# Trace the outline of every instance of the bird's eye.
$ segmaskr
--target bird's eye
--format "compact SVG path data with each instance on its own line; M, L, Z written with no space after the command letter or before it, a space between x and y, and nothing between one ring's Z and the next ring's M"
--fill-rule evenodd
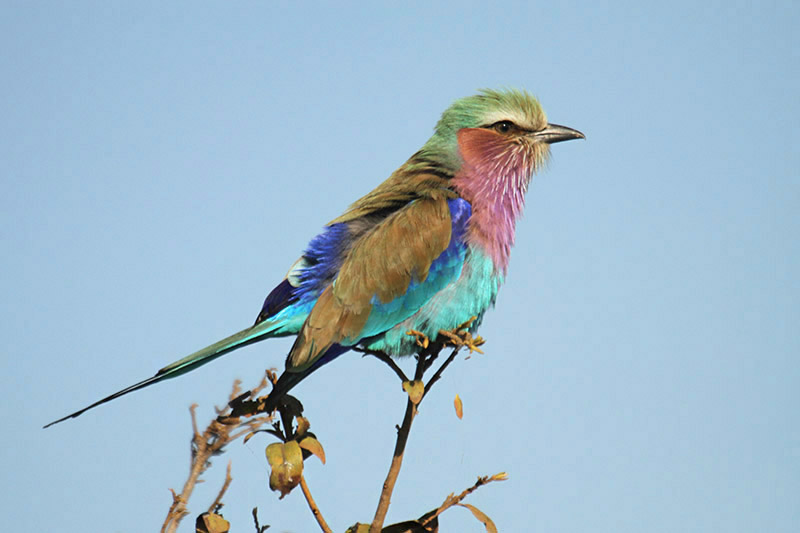
M505 120L493 124L492 127L494 130L502 134L507 134L515 128L515 124L509 121Z

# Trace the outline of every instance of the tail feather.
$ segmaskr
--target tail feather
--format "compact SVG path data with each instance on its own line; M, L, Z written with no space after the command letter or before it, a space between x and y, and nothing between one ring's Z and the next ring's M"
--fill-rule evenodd
M47 428L53 425L78 416L89 410L127 394L144 388L164 380L179 376L211 361L234 350L259 341L271 336L280 325L279 323L262 322L256 325L234 334L173 363L161 369L153 376L119 391L75 412L47 424L43 428Z

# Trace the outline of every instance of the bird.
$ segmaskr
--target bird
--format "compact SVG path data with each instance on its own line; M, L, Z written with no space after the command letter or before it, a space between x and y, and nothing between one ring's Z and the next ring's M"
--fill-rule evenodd
M429 140L387 179L329 223L309 243L281 281L268 294L253 325L161 368L156 374L44 426L49 427L132 392L188 372L237 349L272 337L297 336L286 358L285 369L267 399L271 407L304 378L353 348L382 352L394 358L417 352L416 338L406 333L412 329L435 341L440 330L451 330L475 317L468 327L471 333L476 331L507 275L516 222L522 213L529 182L549 158L551 144L586 137L580 131L549 122L538 100L527 91L514 89L483 90L453 102L442 114Z

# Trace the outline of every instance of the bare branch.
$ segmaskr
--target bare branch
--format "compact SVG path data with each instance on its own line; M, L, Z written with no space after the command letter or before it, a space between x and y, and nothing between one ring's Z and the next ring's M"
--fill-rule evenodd
M417 413L416 407L409 397L407 404L403 422L399 428L394 452L389 471L383 486L375 516L369 530L372 533L380 533L391 501L391 497L402 463L405 448L408 438L413 420ZM418 361L418 366L422 364L422 357Z
M375 357L389 366L398 376L403 382L408 381L408 379L403 371L394 361L390 356L383 352L358 347L354 347L353 350L357 352L362 353L365 355L370 355Z
M210 459L232 441L245 435L245 441L256 432L265 431L274 434L285 443L298 440L308 428L308 422L302 416L302 406L296 398L286 396L290 401L278 407L280 422L274 420L273 429L260 429L264 424L273 420L271 413L265 413L267 396L257 396L269 384L275 384L277 376L274 372L269 371L254 389L241 393L240 382L235 382L226 408L217 410L217 418L212 420L204 432L200 434L196 419L196 404L191 407L193 435L192 444L192 462L189 476L180 495L172 491L173 499L161 533L174 533L183 517L189 514L187 504L195 486L210 465ZM474 351L484 341L479 337L473 338L467 329L474 318L450 331L440 331L438 340L432 342L421 332L412 330L407 334L416 336L418 348L413 382L389 355L383 352L357 347L353 349L366 355L370 355L385 363L403 381L408 397L403 422L397 429L397 437L389 471L383 485L375 515L369 529L370 533L379 533L382 528L401 467L412 424L418 412L417 407L464 346ZM479 478L475 485L456 496L450 495L441 506L415 521L427 529L436 526L437 517L445 510L460 503L467 495L482 485L503 478L504 474L491 477ZM300 485L307 502L323 533L331 532L310 492L305 476L300 475ZM214 514L223 505L222 500L232 480L229 462L224 484L209 509ZM449 345L453 350L424 386L422 378L433 365L442 350ZM298 423L297 435L292 425L295 419ZM254 513L257 529L259 529L257 517Z
M437 358L442 349L448 345L454 346L453 351L445 361L437 370L425 386L422 396L416 406L409 395L403 421L398 430L396 443L389 471L383 486L375 516L370 526L369 533L380 533L391 501L391 496L401 468L405 449L413 421L417 413L417 406L424 398L432 387L440 378L443 372L454 360L461 347L468 347L470 351L477 350L477 346L483 344L484 340L480 337L473 338L467 329L473 323L476 317L472 318L451 331L440 330L440 337L434 342L430 342L426 335L418 331L412 330L407 334L415 336L420 349L416 357L417 361L415 369L415 381L419 381ZM387 363L404 382L408 381L404 374L396 365L387 354L370 350L359 349L364 353L374 356Z
M217 496L213 503L208 507L208 513L218 513L219 509L222 505L221 500L232 481L231 472L231 461L229 461L226 472L226 477L224 483Z
M450 364L455 358L459 351L461 347L457 347L453 349L450 355L434 374L425 386L423 397L427 394L430 389L440 378L443 372Z
M456 505L459 505L464 498L482 486L492 482L505 480L509 477L505 472L501 472L492 476L487 476L479 477L474 485L466 489L457 496L451 493L444 501L440 507L433 513L426 516L424 520L421 521L421 525L425 526L440 515L447 509Z
M256 430L268 420L267 418L253 418L244 422L237 420L232 420L230 416L231 406L241 396L238 380L233 387L228 408L218 411L218 418L211 421L203 433L199 432L196 416L196 403L190 407L193 431L192 446L192 460L189 475L179 495L172 490L173 500L161 529L161 533L174 533L182 519L188 514L187 504L200 477L208 468L211 464L210 460L212 456L218 453L229 443L245 434ZM229 464L225 482L215 501L210 508L209 513L222 504L221 500L231 481ZM266 385L266 380L262 380L261 384L254 391L258 391ZM243 427L241 431L234 431Z
M258 508L254 507L252 511L252 516L253 516L256 533L263 533L271 526L267 525L261 526L258 519Z
M300 483L301 488L311 511L318 523L324 533L332 533L332 531L324 519L310 492L310 490L304 476L301 474Z

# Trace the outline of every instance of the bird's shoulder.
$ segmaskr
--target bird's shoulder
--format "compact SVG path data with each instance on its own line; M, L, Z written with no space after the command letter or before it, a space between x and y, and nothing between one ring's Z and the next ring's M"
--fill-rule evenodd
M457 193L451 188L450 175L430 169L423 171L410 171L406 167L402 167L376 188L353 203L342 215L331 221L329 225L352 222L378 216L382 219L386 215L403 209L416 200L429 198L434 199L457 198Z
M375 245L381 243L408 241L412 236L403 233L402 227L422 226L442 229L443 224L431 225L432 220L442 222L446 217L446 202L458 200L458 194L450 188L449 175L424 166L420 169L405 165L372 191L355 202L339 217L329 222L321 233L311 239L300 258L294 263L283 280L267 296L256 320L256 324L291 310L306 301L316 300L324 289L337 278L344 263L355 249L359 250L352 258L350 269L367 268L371 257L389 256L396 251L390 247ZM354 281L342 284L347 293L358 294L354 277L344 276ZM431 243L429 233L421 233L422 239L414 239L418 244ZM413 255L425 265L424 255L419 249ZM387 265L389 273L393 270L394 265ZM369 244L360 244L363 240Z

